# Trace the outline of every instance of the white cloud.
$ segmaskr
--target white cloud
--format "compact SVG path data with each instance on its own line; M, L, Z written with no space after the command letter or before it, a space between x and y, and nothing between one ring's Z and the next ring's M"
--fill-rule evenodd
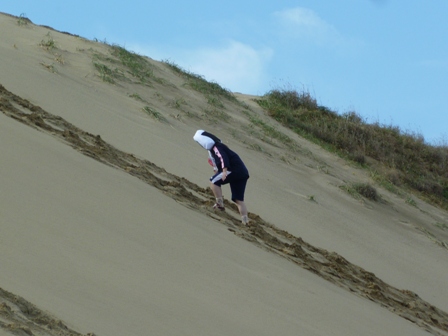
M301 27L306 27L314 29L326 29L328 26L328 24L316 15L312 10L304 8L298 7L296 8L290 9L282 11L275 12L274 14L280 18L286 22L284 23L290 23L296 26Z
M313 11L309 9L300 7L274 12L274 17L278 18L283 29L283 33L288 37L301 38L308 39L318 44L340 43L344 40L336 28L322 19Z
M206 80L216 82L221 86L233 92L239 92L247 94L264 94L266 89L266 70L267 64L272 57L273 51L268 48L258 50L249 45L233 40L229 40L222 46L214 48L210 47L206 47L190 50L182 50L170 48L165 48L145 46L137 44L130 45L129 49L157 60L168 60L173 62L186 70L198 75L203 76Z
M186 58L182 61L189 65L187 69L197 74L202 75L209 81L214 81L231 91L256 94L262 87L265 83L265 67L272 55L272 51L268 49L257 50L250 46L236 41L229 41L226 45L220 48L203 48L188 52Z

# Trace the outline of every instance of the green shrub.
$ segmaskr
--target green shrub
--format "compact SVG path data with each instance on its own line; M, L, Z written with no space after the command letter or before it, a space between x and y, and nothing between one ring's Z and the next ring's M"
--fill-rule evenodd
M355 198L360 199L361 199L361 196L367 199L374 201L378 201L380 198L379 194L377 192L376 188L374 188L371 184L367 183L350 183L340 187L344 190L346 191Z
M421 135L402 132L398 127L390 125L382 125L378 123L367 123L364 119L354 112L349 112L341 115L323 106L319 106L314 98L307 92L302 93L292 90L271 90L256 102L265 109L270 116L299 134L346 158L384 174L381 180L407 188L415 192L436 204L448 209L448 145L432 146L426 143Z

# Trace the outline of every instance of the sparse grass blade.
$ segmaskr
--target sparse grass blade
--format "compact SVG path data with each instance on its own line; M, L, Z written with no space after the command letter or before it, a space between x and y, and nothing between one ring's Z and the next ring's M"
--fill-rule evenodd
M17 21L17 22L19 26L26 26L31 23L32 23L30 19L28 18L27 17L25 13L24 13L20 14L20 15Z
M148 106L145 106L143 109L146 113L154 118L159 121L162 122L168 123L168 120L159 112L152 108Z

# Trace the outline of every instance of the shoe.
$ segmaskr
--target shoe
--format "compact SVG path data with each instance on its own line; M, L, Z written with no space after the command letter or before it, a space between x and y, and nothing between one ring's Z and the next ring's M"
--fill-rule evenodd
M245 226L249 226L249 221L248 216L242 216L242 225Z
M216 203L213 205L213 209L215 210L219 210L224 211L225 209L226 208L218 203Z

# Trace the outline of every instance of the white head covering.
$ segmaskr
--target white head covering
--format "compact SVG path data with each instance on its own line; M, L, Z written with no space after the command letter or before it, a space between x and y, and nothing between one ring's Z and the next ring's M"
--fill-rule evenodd
M203 130L197 130L193 138L196 141L204 148L207 150L211 150L215 144L215 141L211 138L208 136L202 133L209 134Z

